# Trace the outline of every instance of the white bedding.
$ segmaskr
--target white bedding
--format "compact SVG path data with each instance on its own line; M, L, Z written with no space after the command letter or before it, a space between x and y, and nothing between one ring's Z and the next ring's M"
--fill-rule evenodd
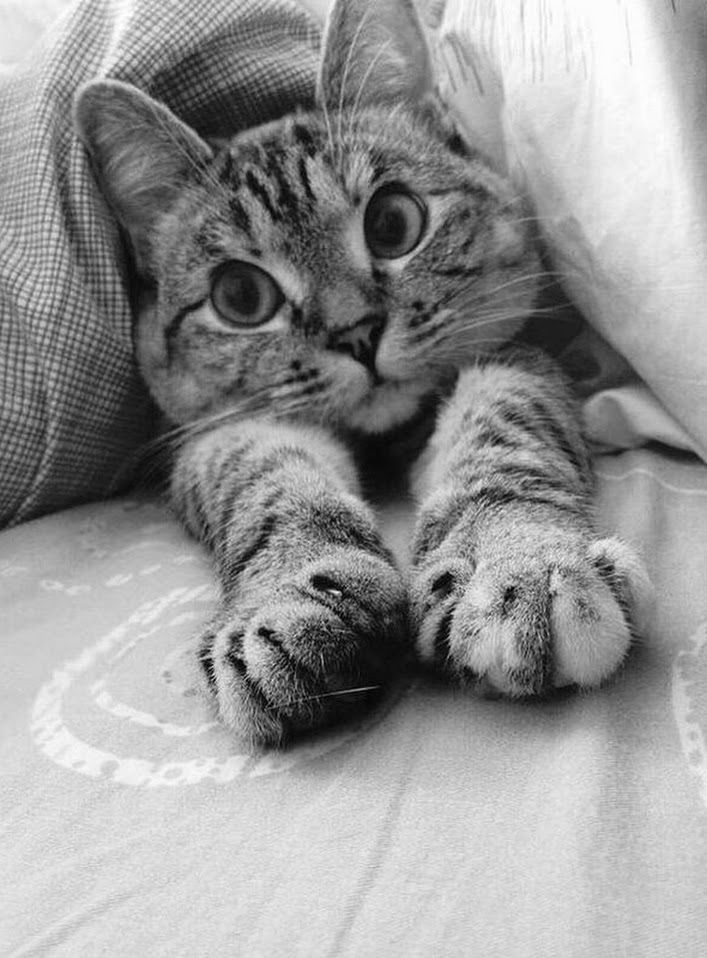
M705 3L695 0L448 0L438 36L446 93L475 139L481 135L486 148L529 192L563 283L596 330L629 362L653 394L643 387L640 406L629 402L622 413L629 419L634 409L645 409L659 428L683 429L682 441L707 456L707 325L704 321L707 288L707 64Z
M159 506L126 501L82 507L0 534L0 609L4 655L0 683L3 723L0 739L0 940L7 955L216 956L426 956L481 955L516 958L613 955L700 958L707 940L705 831L707 812L707 467L640 450L600 460L600 523L618 530L644 550L659 594L648 633L616 680L600 692L530 706L483 701L420 679L364 724L317 738L286 752L249 756L217 725L195 687L186 650L213 603L213 580L205 557ZM404 521L389 515L392 531L402 542Z

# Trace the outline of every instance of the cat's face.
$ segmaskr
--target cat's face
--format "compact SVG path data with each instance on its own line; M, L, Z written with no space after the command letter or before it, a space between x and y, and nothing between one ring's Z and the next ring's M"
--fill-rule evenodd
M478 164L455 155L409 114L389 118L379 109L369 109L353 120L344 112L333 152L323 116L311 114L289 119L235 138L158 222L154 264L158 292L154 304L139 317L137 343L140 368L164 409L179 422L224 409L244 396L263 395L267 409L296 410L364 430L383 431L414 415L421 399L490 344L503 342L528 310L533 292L534 254L522 208L506 187Z
M107 152L113 179L104 187L130 233L142 270L152 278L155 293L137 317L136 344L141 372L167 417L180 424L223 411L289 413L377 434L413 418L425 398L444 387L456 371L512 336L533 304L537 263L532 222L512 189L478 160L461 151L435 108L419 109L400 93L392 102L339 102L336 108L293 116L237 136L216 155L164 109L125 85L105 83L89 88L80 127L96 159ZM125 143L139 116L146 128L129 150ZM333 23L326 50L341 46L341 24ZM172 124L171 136L158 139L165 123ZM327 79L335 86L336 71L330 64ZM149 125L157 129L146 148Z

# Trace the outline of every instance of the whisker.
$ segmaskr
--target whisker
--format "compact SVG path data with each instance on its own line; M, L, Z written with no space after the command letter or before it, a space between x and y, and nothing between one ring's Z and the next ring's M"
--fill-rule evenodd
M504 223L508 223L510 225L516 225L528 222L535 223L542 223L550 221L552 217L546 217L536 214L505 220L504 218Z
M274 383L237 401L232 401L232 405L225 409L173 427L142 447L142 455L149 455L161 451L166 447L175 448L196 437L220 425L267 413L268 417L275 419L286 417L308 405L311 400L310 390L316 385L322 392L330 383L326 377L322 376L315 380L307 380L299 384Z
M417 330L423 339L433 334L435 330L444 329L450 333L455 332L475 331L482 328L513 320L530 319L534 317L544 316L552 318L552 313L561 312L561 307L538 308L528 312L520 312L516 310L508 310L488 311L476 313L470 311L458 312L448 311L444 317L440 319L437 325L420 325ZM558 321L564 321L560 315ZM455 325L449 323L450 318Z
M520 283L547 278L557 279L562 275L556 271L543 270L539 272L531 274L525 274L494 287L490 290L485 290L483 294L489 298L504 290Z
M352 39L347 55L342 76L339 98L338 123L337 134L337 142L340 150L342 146L342 118L345 95L345 91L349 70L351 65L354 52L363 28L367 19L372 14L372 6L364 11L362 16Z
M181 155L186 159L193 170L198 174L200 178L205 177L214 188L220 192L223 190L222 184L217 180L212 171L209 164L200 165L176 136L168 123L163 116L161 112L151 105L151 109L156 122L162 131Z
M327 131L327 136L332 158L332 163L336 164L336 149L332 129L330 116L328 108L327 97L327 93L322 84L321 87L321 100L320 105L325 124Z
M367 67L361 80L358 91L353 103L351 117L355 118L365 86L373 70L381 56L391 44L391 40L386 40L381 46L373 57Z
M463 324L462 328L468 328L477 329L503 322L516 319L531 319L535 317L540 317L553 318L553 314L562 312L561 307L551 307L535 309L527 312L509 311L503 312L474 314L465 322L463 314L459 316ZM561 316L557 316L558 323L567 321Z
M366 148L370 154L375 148L380 140L388 131L387 125L381 125L372 141L366 144ZM401 101L394 105L389 111L387 115L389 121L405 110L405 104ZM352 136L355 131L354 124L358 118L352 113L347 130L347 136Z
M508 340L506 338L498 337L493 338L486 338L474 341L470 344L475 348L489 346L500 346L505 344ZM438 346L443 345L450 341L454 344L458 338L454 335L444 335L444 333L436 344ZM455 344L455 350L457 347Z
M311 701L320 700L326 698L376 690L383 687L379 684L362 686L344 689L313 695L306 696L301 698L291 699L277 705L270 706L269 710L281 709L284 705L286 707Z
M332 130L331 122L326 100L323 94L321 105L323 116L327 130L327 134L332 157L332 162L335 163L337 154L335 143Z

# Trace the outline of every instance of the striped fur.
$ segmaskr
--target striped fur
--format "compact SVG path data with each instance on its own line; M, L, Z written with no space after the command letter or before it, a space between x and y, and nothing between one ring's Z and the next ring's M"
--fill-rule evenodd
M99 80L79 93L75 119L101 186L130 241L137 271L148 282L136 326L136 352L142 375L175 431L174 506L189 528L214 554L223 590L222 606L199 646L204 675L224 722L253 743L280 743L297 733L350 714L387 683L405 657L402 639L408 609L403 581L378 536L371 513L362 501L346 442L406 432L437 402L444 403L437 428L415 471L420 507L410 584L412 625L420 658L456 680L513 695L537 694L559 684L597 685L617 667L629 646L632 611L645 579L626 545L594 536L591 521L591 475L573 401L550 359L508 347L530 312L543 279L534 221L523 198L466 145L433 93L431 64L411 0L337 0L330 15L323 50L317 107L238 134L215 149L162 106L126 84ZM228 296L216 283L235 266L240 320L232 321ZM391 194L398 205L376 221ZM269 306L250 326L247 312ZM251 285L239 286L244 269Z
M439 422L434 438L416 469L416 490L421 503L413 549L412 614L419 658L464 685L518 698L569 685L592 687L601 684L622 663L631 642L634 608L646 605L649 589L644 571L629 548L617 539L600 539L592 532L591 471L572 398L557 368L544 354L527 350L513 351L463 372Z
M191 531L213 550L223 590L223 604L201 643L200 658L223 720L253 743L282 744L298 731L346 717L375 701L405 657L403 641L407 610L405 586L377 532L369 509L360 501L354 469L345 448L316 427L274 424L263 421L221 426L188 443L177 463L172 482L174 503Z

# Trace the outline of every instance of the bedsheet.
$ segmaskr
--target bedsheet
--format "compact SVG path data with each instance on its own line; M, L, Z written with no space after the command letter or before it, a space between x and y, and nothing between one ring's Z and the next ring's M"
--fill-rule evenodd
M599 521L641 547L658 590L649 630L618 677L602 691L529 705L481 700L418 677L400 689L379 712L357 725L314 738L286 751L248 755L217 725L197 688L188 649L214 602L213 579L206 557L157 503L130 499L91 505L25 524L0 534L0 630L4 658L0 678L0 950L3 955L230 956L532 956L702 956L707 935L707 843L707 466L651 449L599 458ZM402 501L383 510L391 543L404 555L408 512Z

